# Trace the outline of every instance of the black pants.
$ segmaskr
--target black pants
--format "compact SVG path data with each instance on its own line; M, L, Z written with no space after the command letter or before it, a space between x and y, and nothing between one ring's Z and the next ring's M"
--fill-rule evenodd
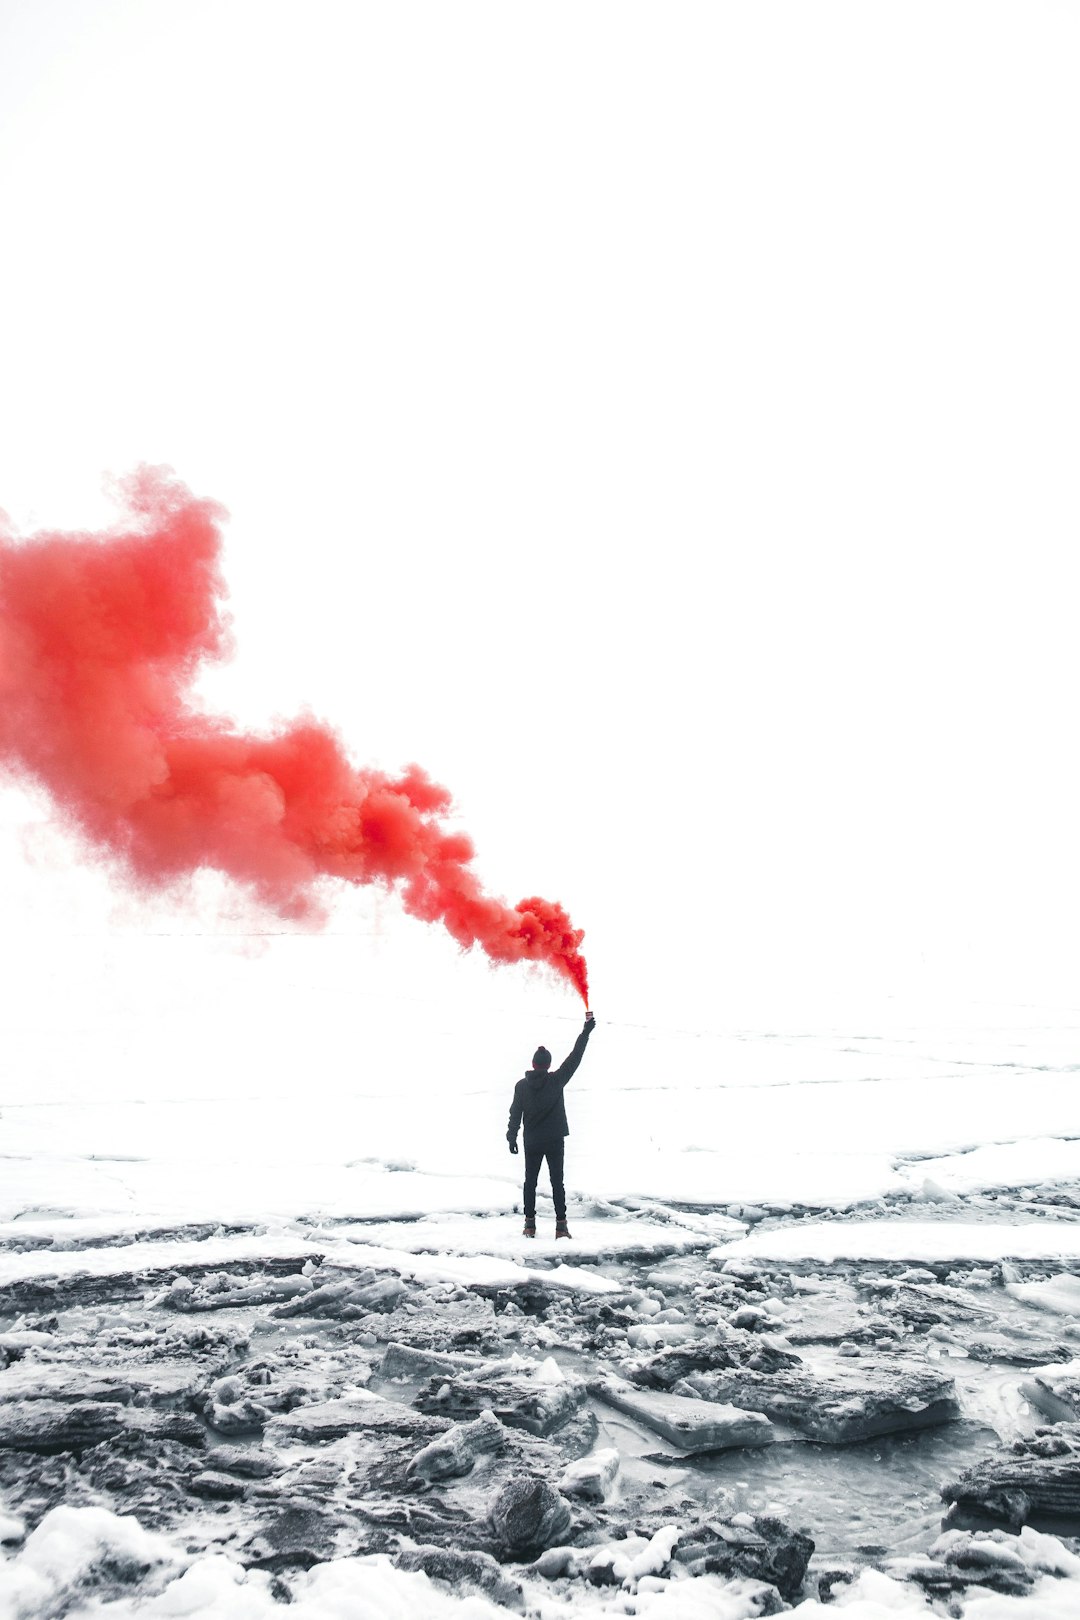
M535 1220L537 1182L543 1160L547 1161L556 1218L564 1221L566 1216L566 1205L564 1183L564 1140L525 1146L525 1180L523 1194L525 1219Z

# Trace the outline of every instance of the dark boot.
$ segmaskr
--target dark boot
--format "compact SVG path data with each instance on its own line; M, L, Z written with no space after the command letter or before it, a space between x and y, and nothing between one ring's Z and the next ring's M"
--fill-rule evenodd
M572 1236L569 1232L566 1219L562 1218L557 1220L555 1235L556 1239L564 1238L568 1239Z
M528 1238L535 1238L536 1234L536 1228L535 1219L526 1217L522 1234Z

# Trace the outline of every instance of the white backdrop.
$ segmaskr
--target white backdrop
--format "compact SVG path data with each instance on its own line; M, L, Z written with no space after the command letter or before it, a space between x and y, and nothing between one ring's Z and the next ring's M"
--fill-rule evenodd
M451 787L492 890L561 899L584 929L600 1018L649 1031L786 1025L909 995L955 1005L1073 995L1077 966L1075 537L1080 235L1076 197L1078 12L1055 3L744 5L256 4L245 0L0 2L0 500L18 530L108 522L102 476L161 461L231 510L225 550L238 653L203 681L205 698L254 726L307 707L336 726L356 760L392 767L416 758ZM189 902L131 900L55 828L34 793L9 785L0 798L0 936L12 1082L108 1089L126 1062L281 1076L349 1074L352 1050L414 1085L483 1028L475 1061L516 1071L538 1037L573 1033L577 1004L559 986L457 960L451 942L400 919L390 898L342 895L327 940L281 941L210 879Z

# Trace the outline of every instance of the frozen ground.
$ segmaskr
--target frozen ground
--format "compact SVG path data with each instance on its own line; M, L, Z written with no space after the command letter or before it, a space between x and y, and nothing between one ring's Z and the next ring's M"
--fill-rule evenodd
M520 1236L520 1160L509 1157L503 1136L512 1083L536 1037L569 1046L573 1020L524 1034L509 1017L476 1033L448 1006L406 1038L372 1035L362 1074L345 1065L294 1076L170 1062L144 1074L120 1042L115 1069L91 1088L80 1074L15 1066L0 1095L0 1293L21 1306L0 1319L0 1340L21 1376L58 1352L32 1338L51 1297L63 1332L102 1299L144 1334L173 1275L391 1277L426 1300L442 1289L564 1299L560 1320L579 1323L603 1303L638 1299L623 1350L658 1351L681 1330L652 1321L673 1288L763 1265L780 1293L772 1329L821 1330L815 1287L852 1299L877 1272L932 1266L971 1306L926 1340L928 1365L952 1358L963 1422L842 1454L746 1452L744 1466L697 1464L685 1477L702 1505L719 1489L733 1511L783 1510L839 1555L853 1556L850 1491L862 1502L863 1540L924 1560L938 1529L937 1484L1002 1441L1032 1433L1016 1366L968 1360L965 1343L992 1287L994 1331L1069 1341L1080 1262L1080 1017L1025 1008L984 1020L894 1018L891 1025L691 1033L602 1026L568 1097L572 1244L554 1243L550 1202L541 1197L539 1240ZM235 1505L219 1501L201 1553L163 1522L142 1526L109 1496L34 1511L0 1491L0 1620L55 1614L268 1616L282 1608L276 1577L244 1560L219 1533ZM664 1559L661 1539L619 1586L573 1588L525 1572L524 1604L544 1620L580 1612L631 1612L658 1620L743 1620L765 1611L754 1584L701 1573L687 1579ZM375 1556L331 1556L287 1576L294 1613L481 1619L506 1612L481 1593L434 1582ZM1027 1529L1006 1548L1035 1578L1017 1595L971 1588L949 1598L964 1620L1054 1620L1080 1608L1080 1566L1071 1543ZM933 1597L869 1553L829 1604L857 1620L929 1612ZM594 1444L621 1452L629 1491L650 1445L643 1432L608 1412ZM126 1558L147 1572L126 1592L93 1573ZM837 1342L800 1351L817 1375L834 1367ZM573 1338L554 1351L574 1366L585 1352ZM826 1611L804 1595L792 1611L805 1617ZM675 1278L647 1304L649 1277Z

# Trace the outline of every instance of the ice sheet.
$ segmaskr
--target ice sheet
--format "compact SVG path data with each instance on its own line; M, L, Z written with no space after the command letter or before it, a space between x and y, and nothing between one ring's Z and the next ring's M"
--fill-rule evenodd
M864 1219L838 1222L802 1221L790 1226L758 1229L744 1237L710 1251L711 1260L754 1258L776 1260L814 1260L827 1263L842 1259L924 1261L1028 1259L1080 1259L1080 1224L1040 1220L1022 1223L1001 1221L973 1222L944 1220Z

